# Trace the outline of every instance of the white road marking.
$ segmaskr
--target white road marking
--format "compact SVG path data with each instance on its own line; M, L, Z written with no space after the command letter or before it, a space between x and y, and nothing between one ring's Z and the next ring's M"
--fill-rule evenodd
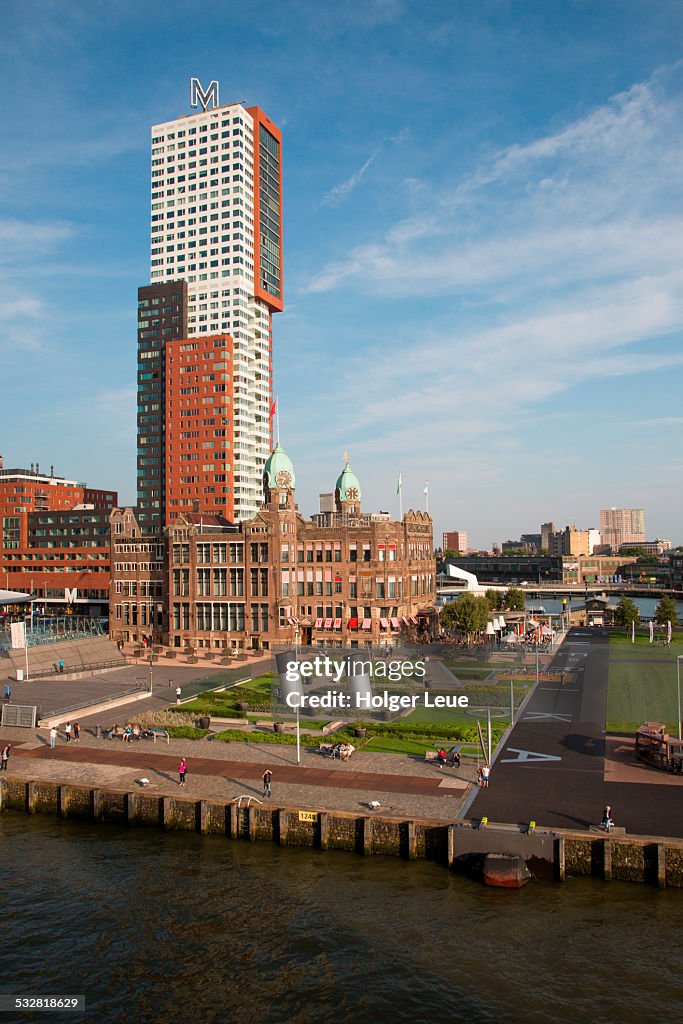
M567 723L572 721L572 715L536 712L529 712L523 716L525 721L555 720Z
M506 752L516 753L518 756L514 758L503 758L500 763L507 763L544 762L554 762L562 760L560 756L549 755L542 753L519 749L520 748L506 748Z

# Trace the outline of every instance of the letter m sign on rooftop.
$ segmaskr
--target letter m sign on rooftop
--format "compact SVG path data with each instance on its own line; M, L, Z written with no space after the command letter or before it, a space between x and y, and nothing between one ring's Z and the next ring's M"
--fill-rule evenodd
M205 91L197 78L191 78L190 85L190 104L194 109L200 104L205 112L210 105L213 108L218 107L219 103L219 86L217 81L211 81L207 89Z

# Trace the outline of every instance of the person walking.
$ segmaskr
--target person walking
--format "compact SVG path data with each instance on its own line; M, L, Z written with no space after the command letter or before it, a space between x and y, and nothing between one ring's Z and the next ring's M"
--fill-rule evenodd
M11 689L9 681L6 685L5 690L4 697L5 701L10 702L11 700Z
M611 805L606 805L603 811L601 823L601 826L605 831L610 832L614 827L614 822L612 818L612 809Z
M7 771L11 750L11 744L8 743L2 750L0 754L0 770Z
M272 773L270 769L266 769L263 774L262 778L264 787L263 796L269 798L271 797L271 789Z
M50 740L50 749L54 749L56 745L57 734L57 730L54 725L50 730L49 736Z
M64 661L61 657L58 662L58 667L59 673L64 673L65 663Z
M70 722L71 721L67 721L65 725L65 734L66 742L70 744L72 733L72 726Z
M182 691L180 686L179 685L176 689L176 704L180 704L180 702Z
M74 722L73 725L73 734L74 742L78 744L80 737L80 726L78 722Z
M484 765L482 768L482 788L488 788L489 784L490 769L488 765Z
M179 786L184 788L185 784L185 778L187 770L187 763L185 758L183 757L180 762L178 766L179 780Z

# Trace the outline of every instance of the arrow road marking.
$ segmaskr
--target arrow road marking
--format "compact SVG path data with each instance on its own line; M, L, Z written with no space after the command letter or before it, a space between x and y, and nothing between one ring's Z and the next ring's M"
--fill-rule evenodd
M514 758L507 758L501 759L501 763L547 762L561 761L561 757L547 754L514 748L507 748L506 752L516 753L518 756Z

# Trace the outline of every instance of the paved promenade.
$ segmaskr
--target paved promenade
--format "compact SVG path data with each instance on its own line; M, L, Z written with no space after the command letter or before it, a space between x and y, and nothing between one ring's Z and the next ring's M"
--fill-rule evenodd
M632 741L605 737L609 650L607 637L595 631L574 629L570 633L554 660L553 669L565 673L565 682L541 682L523 712L493 765L489 788L479 792L469 811L474 817L488 816L489 820L522 823L534 820L540 825L567 828L585 828L600 821L603 806L611 804L616 825L624 826L629 833L683 837L683 777L669 775L636 761Z
M378 800L381 812L446 820L457 818L474 779L475 769L465 765L461 769L441 768L405 755L355 753L348 763L325 758L314 749L302 747L302 764L296 765L296 746L236 742L171 740L170 744L146 741L124 744L119 740L98 739L86 733L79 744L66 744L62 739L52 751L43 732L27 737L25 730L3 730L3 735L15 744L9 773L24 778L45 779L115 788L134 788L136 779L147 777L151 783L145 789L163 795L178 793L177 766L181 756L188 758L188 773L183 795L226 800L244 794L262 799L261 776L266 767L273 771L273 799L265 803L284 804L305 808L356 811L367 809L369 801Z

